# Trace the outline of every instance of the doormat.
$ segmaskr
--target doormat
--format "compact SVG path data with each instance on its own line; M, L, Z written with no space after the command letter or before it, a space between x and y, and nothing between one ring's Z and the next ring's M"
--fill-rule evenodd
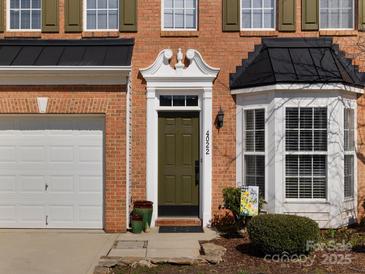
M204 233L204 231L201 226L161 226L163 227L159 227L159 233Z

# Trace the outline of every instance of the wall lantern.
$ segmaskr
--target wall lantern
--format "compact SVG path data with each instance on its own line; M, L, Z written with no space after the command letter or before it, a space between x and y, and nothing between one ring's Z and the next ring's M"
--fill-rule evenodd
M220 129L223 127L224 123L224 112L221 106L220 109L217 115L216 122L217 120L216 125L219 130Z

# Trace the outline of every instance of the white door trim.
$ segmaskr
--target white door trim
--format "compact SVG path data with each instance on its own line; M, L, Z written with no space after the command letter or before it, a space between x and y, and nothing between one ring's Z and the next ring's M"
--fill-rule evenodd
M147 140L146 162L147 166L146 175L146 183L147 199L154 203L154 208L152 220L152 226L154 226L158 215L158 114L159 106L158 93L169 91L173 93L179 92L184 95L199 95L201 108L200 115L200 135L201 165L202 169L200 181L200 217L205 227L211 219L212 201L212 127L213 123L212 110L212 92L213 82L219 71L219 69L211 67L205 63L198 51L189 49L186 55L191 64L186 68L182 62L183 58L180 48L177 55L177 63L174 68L168 63L172 57L172 52L169 48L161 51L153 65L140 71L147 82L147 132L146 136Z

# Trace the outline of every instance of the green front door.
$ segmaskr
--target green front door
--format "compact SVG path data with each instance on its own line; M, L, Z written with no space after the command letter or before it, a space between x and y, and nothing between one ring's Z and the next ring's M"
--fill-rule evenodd
M199 113L194 112L190 113L182 112L163 113L163 112L159 114L159 141L158 160L159 170L158 201L159 216L199 216Z

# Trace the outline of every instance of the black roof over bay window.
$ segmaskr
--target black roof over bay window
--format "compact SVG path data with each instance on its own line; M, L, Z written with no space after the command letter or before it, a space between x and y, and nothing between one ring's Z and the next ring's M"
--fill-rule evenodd
M231 74L230 83L231 90L253 87L269 85L280 83L296 84L297 83L339 83L359 87L364 87L365 75L359 72L357 66L352 66L352 61L346 58L337 45L333 43L331 38L263 38L261 45L255 47L255 51L249 54L249 58L243 61L242 66L238 67L236 73Z
M132 39L101 39L69 40L17 40L0 40L0 66L130 66L131 62L134 40Z

